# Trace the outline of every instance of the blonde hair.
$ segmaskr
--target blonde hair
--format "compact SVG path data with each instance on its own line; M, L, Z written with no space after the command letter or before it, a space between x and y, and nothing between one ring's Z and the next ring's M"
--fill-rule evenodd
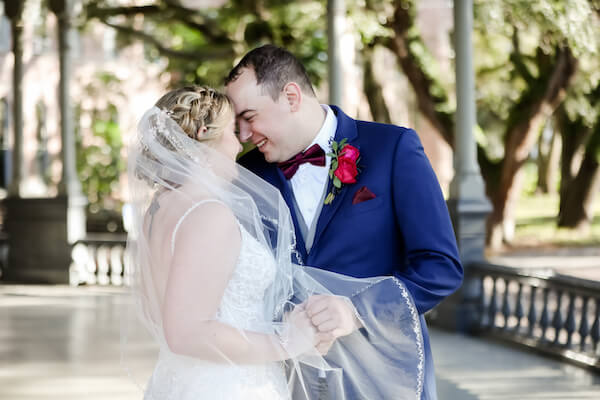
M210 145L210 141L221 137L227 126L235 116L232 102L226 95L211 88L202 86L186 86L169 92L164 95L156 102L155 106L166 112L171 119L175 121L189 138ZM172 140L165 136L165 132L157 132L156 140L162 146L171 151L177 152L181 150L176 148ZM153 187L158 183L156 177L148 175L144 168L136 166L135 175ZM150 148L142 146L141 154L147 159L162 164ZM171 182L172 186L178 186Z
M169 114L170 118L174 120L190 138L200 141L209 141L219 138L223 133L228 124L234 116L233 106L231 101L226 95L211 88L203 86L187 86L170 91L163 96L156 102L155 106L165 111Z

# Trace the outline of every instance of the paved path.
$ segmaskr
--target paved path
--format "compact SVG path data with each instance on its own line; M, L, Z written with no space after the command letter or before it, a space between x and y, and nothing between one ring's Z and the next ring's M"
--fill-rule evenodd
M516 347L488 340L469 337L459 334L431 329L432 350L436 369L439 400L600 400L600 376L581 368L552 359L528 352Z
M125 301L120 289L92 287L75 288L59 286L16 286L0 285L0 399L5 400L130 400L143 398L140 391L127 376L119 364L119 312ZM600 399L600 378L585 370L496 343L431 329L432 345L437 368L439 400L513 400L544 399L549 400ZM136 337L132 365L134 370L148 373L153 365L149 352L153 345L145 339Z
M142 399L141 393L128 378L119 364L119 312L124 299L119 290L95 288L77 288L54 286L0 286L0 399L5 400L102 400L119 400ZM142 352L136 361L150 361Z

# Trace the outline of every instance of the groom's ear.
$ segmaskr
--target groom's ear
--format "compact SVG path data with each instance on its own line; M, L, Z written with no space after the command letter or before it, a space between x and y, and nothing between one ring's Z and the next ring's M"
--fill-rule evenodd
M302 100L302 92L298 84L294 82L289 82L284 86L283 91L285 98L289 105L292 112L299 111Z

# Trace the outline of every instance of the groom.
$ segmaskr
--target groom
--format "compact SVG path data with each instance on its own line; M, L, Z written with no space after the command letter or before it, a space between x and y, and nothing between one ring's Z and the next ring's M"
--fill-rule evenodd
M437 180L415 131L397 126L354 120L337 107L319 104L303 65L287 50L271 45L266 45L248 52L226 78L226 92L234 103L241 141L253 143L257 148L241 158L240 163L279 189L290 209L296 231L298 256L300 263L355 277L392 276L403 282L412 296L421 320L425 352L425 382L422 399L436 399L435 379L428 335L423 315L460 286L463 274L452 227L444 199ZM314 296L307 304L307 312L322 335L321 349L325 350L336 339L361 328L361 309L354 309L350 302L335 296Z

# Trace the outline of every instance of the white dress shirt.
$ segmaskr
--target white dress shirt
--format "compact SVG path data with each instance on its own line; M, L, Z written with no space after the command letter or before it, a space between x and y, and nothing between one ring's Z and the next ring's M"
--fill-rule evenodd
M301 164L290 181L297 205L308 228L310 228L313 221L328 180L328 174L331 162L331 157L326 155L326 162L325 166L318 166L308 163ZM315 138L311 143L304 151L317 143L326 153L331 153L330 142L334 138L337 127L337 118L329 105L321 105L327 114L324 123Z

